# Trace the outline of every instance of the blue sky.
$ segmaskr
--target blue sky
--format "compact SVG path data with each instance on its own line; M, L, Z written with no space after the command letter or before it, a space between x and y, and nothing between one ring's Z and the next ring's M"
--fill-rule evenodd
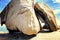
M0 0L0 14L5 7L10 1L11 0Z
M58 0L35 0L35 2L44 2L48 7L49 5L49 9L50 7L53 11L56 17L57 23L59 26L60 24L59 25L60 21L60 1ZM2 11L6 5L11 1L9 0L0 0L0 12L2 12Z

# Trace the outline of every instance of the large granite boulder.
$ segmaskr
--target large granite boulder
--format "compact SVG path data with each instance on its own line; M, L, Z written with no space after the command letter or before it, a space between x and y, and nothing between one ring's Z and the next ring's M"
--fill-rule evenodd
M56 31L58 26L57 25L55 17L53 12L47 5L43 3L37 3L39 2L35 3L34 7L37 15L39 12L39 14L43 19L48 26L49 26L51 31Z
M17 29L25 34L30 35L37 34L40 30L40 26L37 18L34 11L34 7L31 5L35 5L33 4L33 0L12 0L10 4L9 3L9 7L8 11L9 9L8 14L6 19L6 23L5 23L7 28L11 30L17 30Z
M39 29L43 29L40 27L44 27L42 26L46 25L45 28L47 25L47 28L48 26L51 31L56 31L57 29L57 24L55 18L55 17L52 10L47 6L45 5L47 4L41 3L35 3L35 5L33 0L12 0L9 4L8 6L7 4L7 6L3 12L0 14L2 14L1 17L1 22L2 24L5 23L7 28L9 31L10 32L14 32L16 30L20 31L25 34L30 35L36 34L41 30Z

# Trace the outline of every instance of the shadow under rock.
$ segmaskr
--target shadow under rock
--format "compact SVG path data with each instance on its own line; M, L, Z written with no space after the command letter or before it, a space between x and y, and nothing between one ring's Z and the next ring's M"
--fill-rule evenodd
M26 35L20 32L16 32L12 34L8 33L4 34L0 34L0 40L28 40L36 36L37 35ZM51 33L53 31L46 31L42 30L38 33Z
M49 33L54 32L48 29L44 29L42 30L41 30L37 33Z
M8 34L0 34L0 40L28 40L36 36L37 35L26 35L22 33L16 33L12 34L6 33Z

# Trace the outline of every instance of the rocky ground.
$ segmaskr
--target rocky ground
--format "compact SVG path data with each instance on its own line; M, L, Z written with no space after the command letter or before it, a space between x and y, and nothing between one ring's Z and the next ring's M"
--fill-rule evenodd
M8 33L0 34L0 40L60 40L60 30L53 32L40 32L36 35L32 35L32 36L25 35L21 33L10 34Z

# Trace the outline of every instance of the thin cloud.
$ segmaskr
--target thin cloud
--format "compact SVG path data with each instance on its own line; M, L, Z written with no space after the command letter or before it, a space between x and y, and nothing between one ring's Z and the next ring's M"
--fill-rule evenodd
M58 14L60 11L60 9L57 9L53 10L54 14Z
M56 19L58 27L59 25L60 27L60 19Z
M60 0L51 0L55 3L60 3Z

